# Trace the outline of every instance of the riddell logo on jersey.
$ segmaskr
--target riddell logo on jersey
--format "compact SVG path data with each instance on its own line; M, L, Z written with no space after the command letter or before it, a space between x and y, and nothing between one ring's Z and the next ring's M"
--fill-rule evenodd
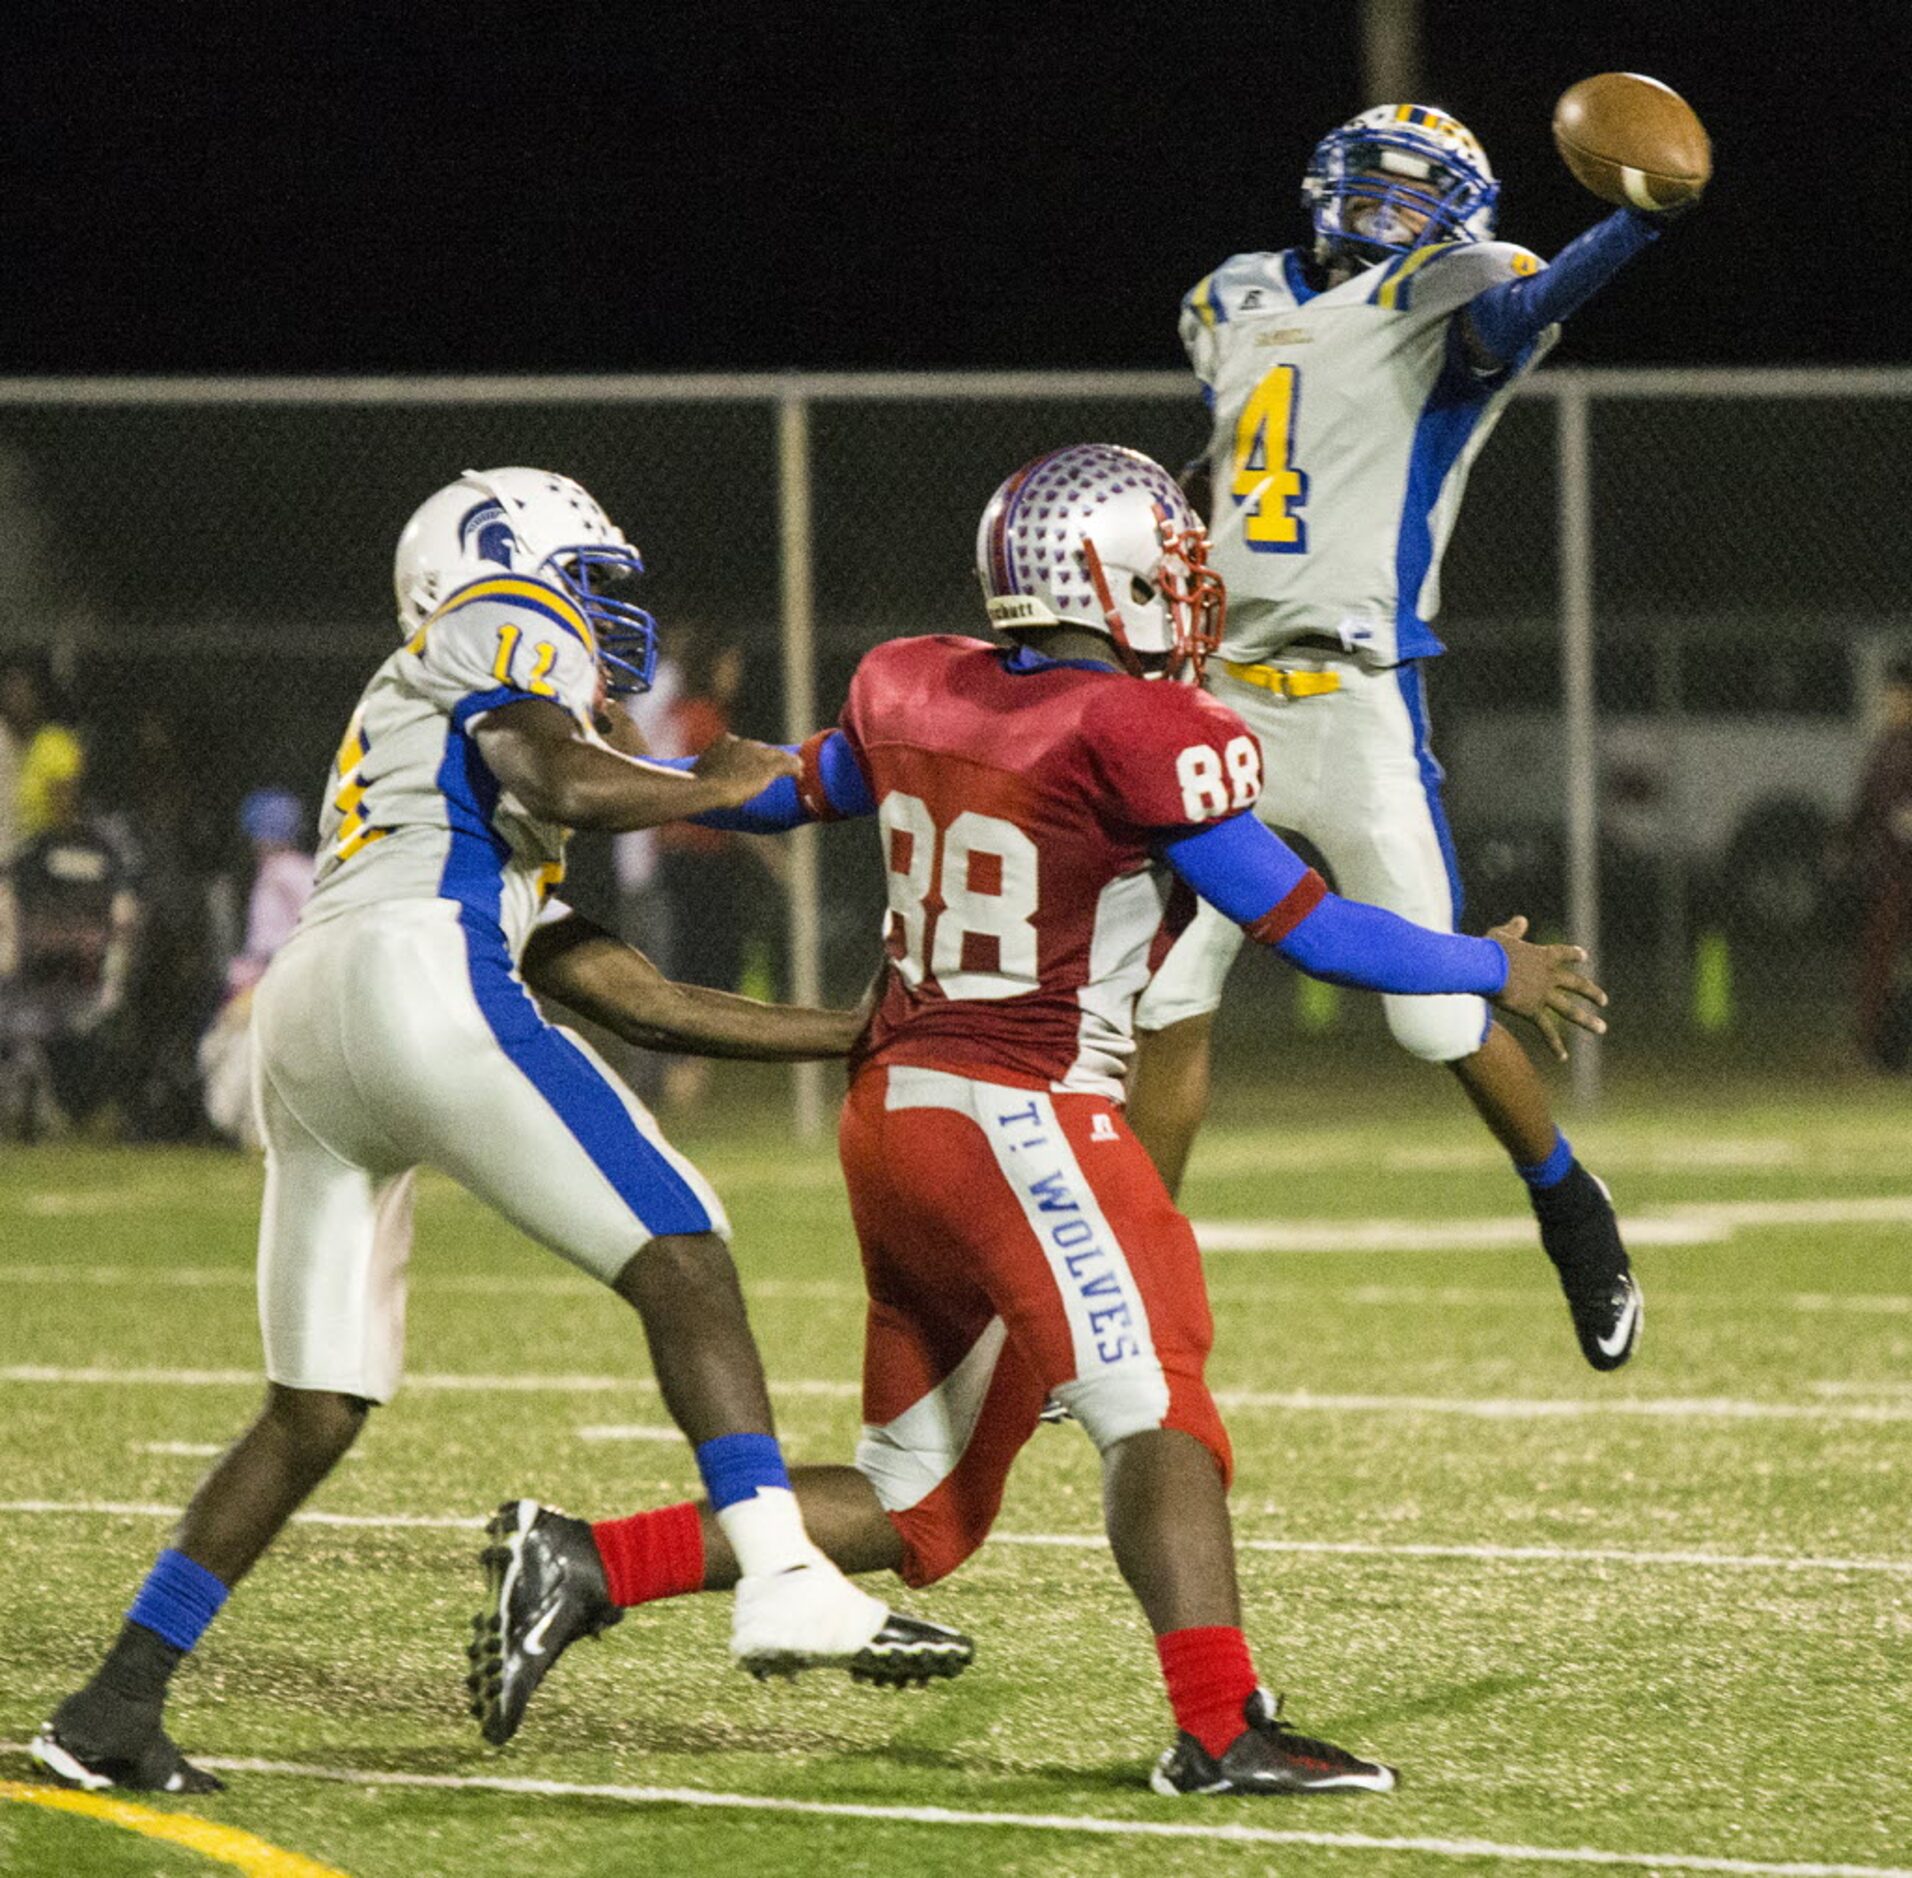
M1106 1112L1098 1112L1093 1115L1089 1138L1092 1142L1112 1142L1119 1139L1112 1116Z

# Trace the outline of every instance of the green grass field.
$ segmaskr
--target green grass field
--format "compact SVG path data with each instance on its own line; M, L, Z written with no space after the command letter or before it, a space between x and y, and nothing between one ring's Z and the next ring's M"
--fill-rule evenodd
M225 1795L152 1805L235 1827L353 1878L642 1872L1517 1873L1590 1863L1657 1871L1868 1873L1912 1867L1912 1160L1905 1088L1816 1075L1752 1085L1705 1073L1626 1085L1574 1135L1634 1221L1649 1310L1643 1353L1616 1378L1583 1367L1543 1256L1514 1229L1523 1198L1454 1095L1406 1067L1351 1067L1275 1093L1236 1088L1198 1154L1189 1210L1290 1249L1217 1252L1208 1261L1220 1332L1214 1371L1240 1456L1235 1505L1257 1658L1300 1723L1401 1765L1406 1785L1391 1798L1167 1803L1143 1783L1170 1730L1145 1631L1099 1542L1095 1456L1077 1429L1040 1430L1012 1486L998 1538L958 1578L910 1601L978 1638L976 1667L955 1686L898 1695L823 1677L760 1689L726 1663L727 1600L657 1605L563 1662L510 1750L485 1749L462 1709L465 1623L478 1595L475 1520L507 1492L531 1491L599 1516L693 1491L624 1309L436 1180L422 1194L407 1387L218 1622L177 1686L174 1732L231 1779ZM167 1527L214 1451L252 1412L258 1351L250 1275L258 1169L240 1156L73 1146L0 1150L0 1560L6 1614L0 1781L35 1778L18 1744L91 1665ZM845 1207L829 1149L794 1146L763 1081L724 1082L724 1119L676 1131L726 1195L789 1450L799 1459L845 1459L855 1435L859 1294ZM0 1802L0 1869L9 1874L171 1874L233 1868L97 1820Z

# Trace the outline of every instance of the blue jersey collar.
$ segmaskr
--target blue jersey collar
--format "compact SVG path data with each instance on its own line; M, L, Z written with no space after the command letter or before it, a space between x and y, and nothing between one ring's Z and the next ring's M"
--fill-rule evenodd
M1044 670L1068 669L1115 672L1120 675L1120 667L1103 661L1080 659L1056 659L1038 653L1026 646L1018 646L1002 655L1003 670L1020 675Z

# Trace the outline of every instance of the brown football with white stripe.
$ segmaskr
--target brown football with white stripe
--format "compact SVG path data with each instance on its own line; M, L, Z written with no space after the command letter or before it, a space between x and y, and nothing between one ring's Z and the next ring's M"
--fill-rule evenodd
M1673 209L1698 198L1712 175L1711 141L1696 113L1679 94L1657 80L1637 74L1614 72L1583 79L1563 93L1551 120L1554 142L1568 169L1584 186L1606 201L1650 211Z

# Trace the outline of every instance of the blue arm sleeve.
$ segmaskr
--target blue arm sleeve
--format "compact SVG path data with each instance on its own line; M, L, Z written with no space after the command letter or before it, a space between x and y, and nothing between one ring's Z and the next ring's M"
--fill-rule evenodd
M795 778L782 776L746 803L728 809L707 811L686 819L696 824L725 831L762 834L786 832L810 820L801 803ZM690 770L698 759L694 756L644 759L673 769ZM781 746L795 753L795 746Z
M688 819L704 826L735 832L784 833L813 819L802 803L796 778L780 778L749 801L731 809L709 811ZM842 819L865 816L874 813L875 801L846 738L840 731L832 731L818 751L818 777L833 812ZM650 759L676 769L690 769L696 761L695 757ZM796 755L799 746L781 746Z
M1504 366L1515 364L1546 328L1563 321L1576 311L1623 266L1660 237L1660 225L1631 209L1620 209L1578 237L1540 272L1487 289L1467 304L1464 316L1478 349Z
M1310 975L1338 984L1398 994L1472 993L1491 997L1504 986L1507 956L1493 940L1433 932L1379 908L1327 894L1299 855L1247 812L1164 843L1159 852L1180 878L1211 904ZM1272 914L1277 937L1254 932ZM1283 917L1281 908L1295 896L1295 913Z
M1224 821L1208 824L1161 845L1160 857L1200 896L1237 923L1247 927L1280 903L1305 879L1310 869L1297 853L1246 810Z
M876 801L848 740L840 730L833 730L820 747L818 755L818 772L821 785L833 811L841 818L863 817L876 813Z
M1471 993L1491 997L1503 989L1508 969L1507 955L1495 941L1462 935L1436 933L1369 904L1346 900L1329 894L1273 948L1307 974L1337 984L1395 994Z

